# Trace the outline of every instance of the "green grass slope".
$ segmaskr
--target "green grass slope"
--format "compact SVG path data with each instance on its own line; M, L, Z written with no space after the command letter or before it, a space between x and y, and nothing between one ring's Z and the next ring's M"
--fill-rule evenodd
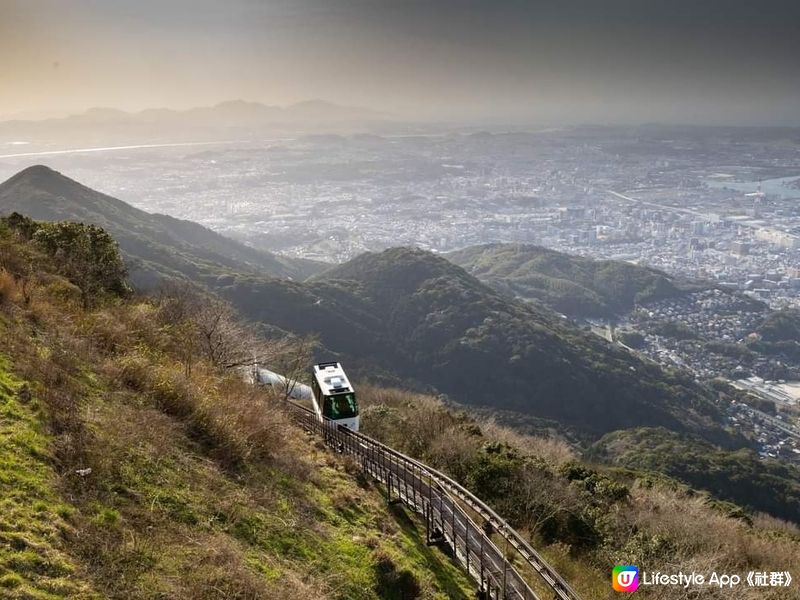
M76 563L66 551L65 537L75 532L69 521L74 509L62 500L56 489L57 475L52 463L52 438L48 434L41 418L41 407L36 399L31 397L29 387L11 374L7 358L0 356L0 598L99 598L85 579L76 570Z

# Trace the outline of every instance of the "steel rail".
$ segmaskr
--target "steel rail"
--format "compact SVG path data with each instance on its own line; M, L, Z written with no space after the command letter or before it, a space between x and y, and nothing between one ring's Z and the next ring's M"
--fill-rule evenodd
M540 600L513 562L514 557L518 557L537 574L558 600L580 600L579 596L530 544L493 510L468 490L448 476L368 436L337 425L328 419L321 419L314 411L290 401L286 404L292 409L292 415L310 432L323 435L326 444L344 453L358 457L365 472L386 485L390 501L394 492L398 499L416 512L425 516L429 542L438 539L446 542L452 550L454 556L478 583L486 598L494 600L518 599L523 600ZM506 551L501 551L490 537L495 531L505 543ZM479 525L466 512L459 502L481 517L483 524ZM511 548L515 552L510 561L507 553Z

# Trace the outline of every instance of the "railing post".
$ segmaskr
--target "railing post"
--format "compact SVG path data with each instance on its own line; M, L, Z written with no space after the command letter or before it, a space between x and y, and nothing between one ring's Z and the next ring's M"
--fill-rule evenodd
M412 506L416 508L417 504L417 467L412 465L411 469L412 483L412 489L413 497Z
M465 522L465 562L467 574L468 576L470 573L470 563L469 554L470 550L469 541L469 535L470 529L468 523Z
M451 515L452 541L453 543L453 557L457 560L457 538L456 527L455 506L455 502L451 497L450 501Z
M440 528L442 533L443 539L445 534L445 516L443 510L443 491L440 485L438 490L439 500L439 506Z
M409 474L408 463L404 458L402 468L403 473L404 491L407 505L411 507L409 492L409 481L408 483Z
M504 539L506 540L504 553L502 559L503 557L503 569L502 592L502 596L503 600L507 600L507 582L508 560L507 558L508 554L508 542L507 531Z
M431 537L430 516L431 518L430 511L430 506L426 506L425 508L426 534L426 544L429 545L431 544Z
M481 535L480 542L480 553L479 557L480 563L480 586L482 592L484 587L485 582L484 563L484 545L485 535Z

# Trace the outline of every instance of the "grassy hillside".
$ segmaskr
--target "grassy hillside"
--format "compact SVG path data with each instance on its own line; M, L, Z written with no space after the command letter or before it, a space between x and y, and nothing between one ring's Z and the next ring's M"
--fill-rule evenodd
M75 276L74 248L63 246L55 253L19 219L15 229L0 221L0 332L4 340L0 364L0 598L196 599L315 598L367 599L470 598L474 593L470 583L439 549L424 545L424 525L386 501L353 463L333 455L287 420L278 400L264 390L246 385L234 371L223 367L253 353L269 361L307 364L296 339L262 339L215 302L179 291L154 298L131 297L120 287ZM585 598L614 598L607 581L609 565L625 562L662 570L799 570L800 531L794 526L757 513L748 516L654 473L609 468L582 463L574 449L555 439L531 438L453 411L432 398L359 384L366 432L451 473L486 499L522 530ZM744 589L737 598L773 600L799 598L796 589ZM397 295L418 284L413 277L392 277ZM674 590L644 591L645 598L675 598ZM93 301L84 304L78 283L96 289ZM426 275L446 273L446 267L433 261ZM703 598L733 597L710 590Z
M679 281L658 270L619 261L590 259L566 254L538 246L519 244L489 244L467 248L446 254L447 258L495 289L526 299L538 300L557 311L573 316L590 316L611 317L627 312L637 303L677 296L697 286Z
M397 507L388 507L380 492L359 475L356 466L333 455L287 420L277 399L244 383L236 372L221 367L236 352L258 351L277 358L293 352L293 340L261 340L225 317L225 327L209 330L203 315L217 306L177 295L154 298L127 298L110 287L99 290L87 309L73 271L74 248L66 246L52 256L36 235L31 239L0 222L0 433L0 597L9 599L106 598L132 599L379 598L470 598L472 585L440 550L424 545L424 526Z
M192 222L180 220L164 215L147 213L119 200L88 188L44 166L39 165L25 169L0 185L0 216L17 212L38 220L53 221L68 220L96 224L106 229L117 239L129 265L134 282L141 285L150 285L162 277L184 276L195 281L211 281L230 272L237 272L302 279L321 268L318 263L283 258L246 246Z
M476 420L465 413L451 409L432 397L362 384L358 388L363 409L362 422L366 433L446 471L483 498L518 529L531 537L535 546L584 598L611 600L620 596L607 583L611 564L633 564L644 570L673 573L679 571L746 573L750 570L788 570L794 573L800 566L800 528L794 524L722 501L699 488L689 487L643 465L636 469L612 467L583 460L574 448L554 438L524 436L486 420ZM675 587L639 588L637 595L662 600L701 598L749 600L787 600L800 598L800 587L788 588L756 588L685 590ZM713 469L708 473L734 488L752 474L731 471L714 474ZM774 494L785 510L796 510L796 498ZM765 502L771 494L766 478L755 479Z
M57 474L53 466L52 443L40 416L41 406L29 393L29 388L10 373L7 357L0 359L0 492L0 515L0 597L46 598L51 597L93 597L92 588L85 578L76 573L76 561L67 553L64 541L66 536L75 534L70 521L74 509L62 500L56 489ZM8 328L1 326L4 335Z
M365 359L399 375L430 384L459 402L475 406L486 406L556 420L590 438L615 429L645 424L702 432L707 436L723 435L716 425L719 413L707 395L690 378L667 372L577 328L546 309L505 298L443 258L416 249L398 248L375 254L366 254L299 285L240 278L222 292L251 319L272 323L289 331L318 334L322 343L357 361Z

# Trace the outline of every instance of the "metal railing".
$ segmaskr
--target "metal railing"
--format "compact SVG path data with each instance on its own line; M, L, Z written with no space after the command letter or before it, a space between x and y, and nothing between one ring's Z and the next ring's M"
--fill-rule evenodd
M556 600L580 600L579 596L533 548L530 544L489 507L469 491L446 475L363 434L351 431L328 420L320 420L316 413L289 401L291 416L305 429L322 437L327 445L356 459L366 473L385 485L390 502L400 502L424 517L426 524L426 542L443 543L450 548L454 557L477 583L483 598L491 600L542 600L527 581L523 573L537 574ZM493 540L494 534L500 538L503 551ZM477 523L470 513L479 516L483 523Z

